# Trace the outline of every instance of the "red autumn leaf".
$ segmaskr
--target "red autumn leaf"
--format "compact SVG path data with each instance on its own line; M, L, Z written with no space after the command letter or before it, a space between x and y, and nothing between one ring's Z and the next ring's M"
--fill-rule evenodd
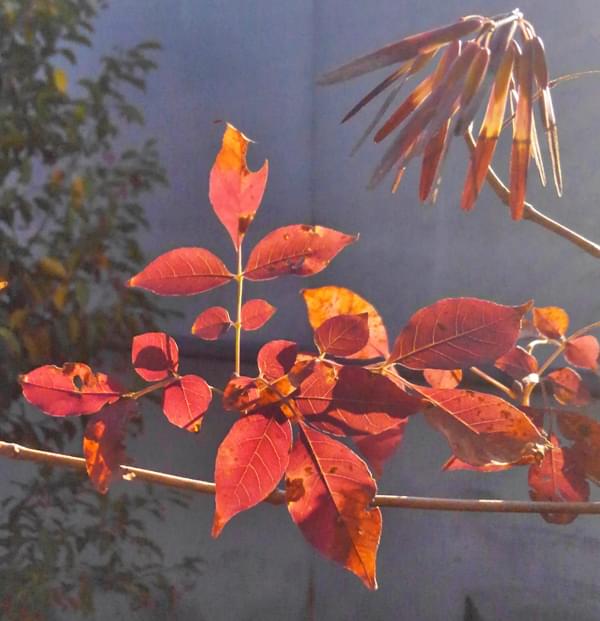
M227 309L219 306L215 306L207 309L200 313L196 318L192 327L192 334L206 340L218 340L231 327L232 323Z
M268 174L268 164L266 160L261 169L253 173L247 168L246 155L248 146L252 141L230 124L227 124L223 139L221 150L217 156L210 174L209 187L209 198L214 211L221 222L227 230L237 250L258 209L265 190Z
M347 357L354 359L369 359L389 356L388 338L385 326L379 313L370 303L353 291L342 287L332 286L326 286L318 288L302 290L302 294L307 307L309 322L314 331L328 319L338 315L355 315L363 313L368 313L369 341L361 350Z
M492 362L512 348L518 338L521 319L530 306L529 304L515 307L506 306L473 298L448 298L439 301L416 312L397 338L388 362L397 362L412 369L421 369L432 368L449 370Z
M375 473L376 477L381 477L383 473L383 467L396 451L402 442L404 435L405 427L408 421L403 419L395 426L379 434L374 435L370 434L352 437L355 444L364 457L371 468Z
M61 367L48 365L37 368L20 377L23 394L27 401L40 409L46 414L53 416L74 416L92 414L98 411L103 407L118 400L122 389L114 380L103 373L94 373L89 366L82 363L66 363Z
M462 370L458 369L450 370L428 369L424 369L423 374L425 379L430 386L434 388L448 388L446 389L454 388L459 385L462 380L463 375Z
M320 353L326 353L334 356L345 357L355 354L364 348L369 339L368 314L364 313L356 315L339 315L328 319L323 322L315 332L315 343Z
M347 246L357 240L358 236L347 235L337 231L320 226L298 225L290 225L274 230L263 238L252 250L244 272L247 279L256 281L268 280L285 275L309 276L322 271L337 254Z
M519 346L517 346L496 360L495 365L497 368L503 371L512 378L517 380L521 380L529 375L538 371L538 364L535 357Z
M301 424L301 434L294 444L286 474L286 493L288 509L293 520L309 543L326 557L340 564L359 577L368 588L376 590L376 556L381 534L382 520L380 509L369 506L376 492L376 484L366 464L346 446Z
M287 467L292 443L292 431L290 422L282 418L255 413L240 418L232 427L219 447L215 464L216 506L212 532L213 537L217 537L230 519L237 514L254 506L271 494L281 479Z
M289 372L296 361L298 351L296 342L284 340L276 340L267 343L258 351L257 362L261 375L268 381L275 380Z
M107 492L112 481L121 478L120 466L126 461L124 442L126 427L129 420L136 412L137 406L136 402L130 399L123 399L113 404L107 406L89 418L85 430L83 441L83 450L88 475L97 491L103 494Z
M413 385L414 389L420 393L431 403L432 407L424 410L425 418L432 426L445 435L456 457L473 466L481 466L489 464L515 464L526 458L543 454L547 441L527 415L509 403L497 396L461 389L434 389Z
M161 255L148 264L143 270L128 281L128 286L142 288L157 294L167 296L185 296L198 294L227 284L233 277L221 260L211 252L203 248L186 247L169 251Z
M585 406L591 401L591 395L588 389L583 382L581 376L574 369L567 367L550 372L545 378L551 382L554 397L558 402L565 405Z
M198 431L202 423L203 417L209 406L212 399L212 391L204 379L195 375L184 375L164 389L162 406L163 412L171 424L189 431Z
M600 355L600 344L595 336L589 335L584 335L567 341L564 354L567 361L573 365L585 369L596 370L598 366L598 359Z
M467 471L490 472L504 471L509 469L518 464L505 464L501 465L495 464L486 464L478 466L474 466L465 462L452 455L442 467L442 471ZM527 463L532 463L536 460L532 459Z
M241 313L241 317L242 329L248 331L258 330L259 329L266 324L276 311L276 308L263 299L254 299L248 301L242 306Z
M530 497L535 501L574 502L583 502L588 500L590 491L589 485L585 479L583 470L576 454L572 449L561 447L555 435L551 436L552 447L547 451L541 463L532 465L529 471L528 481L530 489ZM549 523L562 524L567 524L575 520L578 515L557 513L541 513L542 517Z
M365 368L352 366L344 367L331 366L325 363L315 365L310 375L301 382L298 393L293 396L299 410L310 424L335 435L370 434L378 434L398 425L399 421L416 412L422 405L421 400L409 395L387 377L378 373L374 373Z
M138 335L133 338L131 357L135 371L145 380L149 382L160 381L177 372L179 364L179 352L177 344L173 338L162 332L153 332Z
M538 331L544 336L551 339L559 339L566 334L569 324L569 316L564 309L557 307L535 307L533 310L533 322Z
M577 455L581 463L586 478L600 486L600 423L592 418L577 413L567 412L561 412L557 417L559 428L563 435L574 442L572 449Z

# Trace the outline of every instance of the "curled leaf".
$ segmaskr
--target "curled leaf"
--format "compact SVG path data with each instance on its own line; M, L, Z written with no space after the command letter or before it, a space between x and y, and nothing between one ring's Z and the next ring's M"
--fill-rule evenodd
M139 334L133 338L131 356L133 367L140 377L149 382L160 381L177 372L179 364L179 352L177 344L174 339L165 333L159 332Z
M571 364L578 367L595 371L598 367L598 359L600 355L600 344L595 336L591 335L584 335L567 341L564 354L567 361Z
M196 336L205 340L216 340L225 334L232 324L228 311L224 307L215 306L207 309L200 313L195 320L191 332Z
M533 319L534 325L541 334L546 337L552 339L559 339L565 335L568 329L569 323L569 315L563 308L552 307L533 307Z

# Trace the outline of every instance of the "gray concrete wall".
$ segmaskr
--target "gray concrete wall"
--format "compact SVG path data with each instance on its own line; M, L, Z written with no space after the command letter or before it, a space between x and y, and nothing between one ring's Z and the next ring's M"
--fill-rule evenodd
M493 14L514 8L499 0L380 0L368 3L360 0L174 0L118 0L102 18L98 32L99 47L136 42L142 36L163 42L159 72L152 78L144 104L149 134L157 136L172 185L147 202L152 228L145 244L151 256L180 245L203 245L233 260L226 234L208 209L208 171L218 148L222 127L213 125L215 119L228 119L257 141L250 159L255 168L267 156L271 162L271 175L266 198L249 237L249 245L272 227L298 222L314 222L361 234L360 242L343 253L326 272L311 280L292 279L253 288L252 295L266 295L282 309L266 330L253 336L254 342L282 336L310 341L298 288L333 283L355 288L379 307L393 335L415 309L446 295L474 295L514 304L533 297L541 304L565 305L576 326L600 316L596 261L530 223L513 223L495 197L486 190L475 212L467 217L457 209L466 148L457 140L449 157L440 198L435 207L418 206L416 170L408 173L398 194L392 197L384 187L371 193L364 188L381 149L368 146L352 160L347 156L368 114L341 128L338 119L375 80L369 78L330 89L314 89L314 78L324 70L396 38L478 12ZM173 556L192 550L207 559L206 574L183 605L178 619L306 619L305 594L310 567L315 571L317 620L461 619L465 595L471 595L485 619L498 621L522 619L589 620L600 618L597 567L600 557L600 526L595 518L581 518L568 527L551 527L536 517L438 514L387 510L380 559L380 592L371 595L352 577L311 553L282 510L263 506L234 520L216 543L209 538L212 499L198 497L191 512L175 515L156 535ZM598 218L597 133L600 80L589 78L560 87L555 93L564 157L565 196L561 201L533 180L529 197L541 210L600 240L600 222ZM411 424L406 443L381 483L383 492L450 496L526 498L526 472L488 475L440 474L439 467L448 454L444 441L419 422ZM600 66L600 5L597 0L524 0L519 4L546 42L553 75ZM210 478L217 440L223 436L230 419L216 407L199 438L174 429L152 412L149 435L135 453L137 463L191 476ZM176 304L186 311L186 321L169 326L173 334L186 334L196 312L215 303L232 306L231 289L220 290ZM196 361L199 370L223 379L229 370L212 360ZM96 66L93 54L80 65L83 72ZM114 618L130 618L126 613L114 611Z

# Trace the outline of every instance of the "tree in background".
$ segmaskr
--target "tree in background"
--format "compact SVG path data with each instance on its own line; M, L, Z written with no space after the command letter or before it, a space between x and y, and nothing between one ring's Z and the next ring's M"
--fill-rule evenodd
M73 80L69 74L82 47L92 47L93 21L108 4L100 0L0 0L0 280L10 283L0 294L0 434L4 440L62 449L78 430L71 420L31 423L27 409L17 402L20 395L17 376L36 365L75 357L95 360L127 342L138 331L151 329L158 310L154 302L123 286L125 278L139 269L143 257L136 238L146 223L141 202L144 196L167 181L152 139L132 148L122 148L120 137L123 127L144 124L141 112L129 102L128 93L144 90L147 74L156 67L153 56L160 45L149 41L102 57L97 74ZM2 521L0 525L0 616L5 619L47 619L55 610L93 611L95 591L123 593L135 608L175 593L157 545L145 534L144 516L163 517L165 500L183 502L180 496L158 497L152 493L99 496L80 475L42 467L37 478L15 486L15 494L2 500ZM191 558L176 569L195 572L198 564Z

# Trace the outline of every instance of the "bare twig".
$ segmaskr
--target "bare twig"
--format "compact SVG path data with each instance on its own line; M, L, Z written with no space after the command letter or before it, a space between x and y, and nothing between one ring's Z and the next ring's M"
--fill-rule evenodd
M432 498L407 496L376 495L372 505L381 507L445 511L475 512L512 513L600 514L600 502L553 502L513 501L486 499ZM121 471L125 481L140 481L172 488L206 494L215 494L215 483L173 475L156 471L122 465ZM0 441L0 455L7 458L64 467L85 472L85 459L77 457L28 448L17 444ZM276 505L285 503L285 493L281 490L275 490L265 501Z

